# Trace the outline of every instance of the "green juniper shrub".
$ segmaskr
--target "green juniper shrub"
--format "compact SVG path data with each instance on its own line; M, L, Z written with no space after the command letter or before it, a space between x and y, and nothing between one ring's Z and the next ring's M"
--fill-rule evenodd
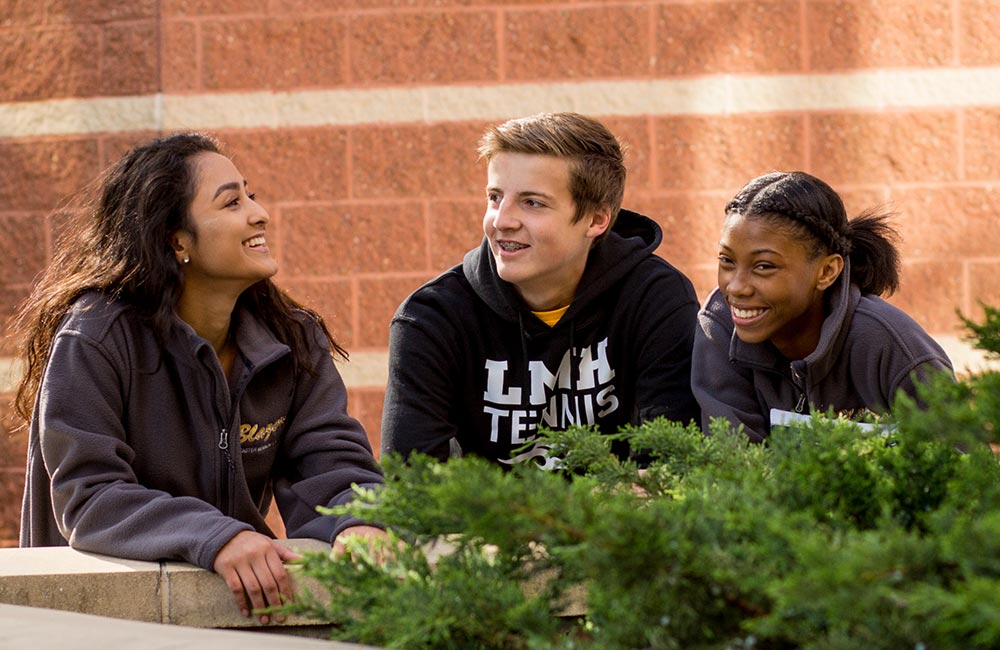
M981 323L974 321L959 313L959 317L968 331L967 339L976 347L987 352L991 356L996 357L1000 356L1000 309L981 303L979 303L984 313L984 319Z
M698 428L657 420L604 437L589 427L542 433L542 441L563 464L555 473L524 465L505 471L474 457L442 463L421 457L383 459L388 482L380 493L361 493L353 504L337 509L386 524L394 535L380 550L353 543L345 556L308 555L301 570L323 588L284 609L336 621L335 638L391 648L602 649L655 648L692 650L910 648L927 650L1000 647L1000 464L988 445L1000 420L1000 375L986 372L959 382L934 378L915 400L899 397L892 418L869 430L838 418L814 414L808 422L773 430L766 445L753 445L720 420L706 437ZM611 452L612 444L627 444L649 464L645 469Z
M534 636L552 637L561 622L546 609L544 600L526 597L518 580L512 574L512 563L497 561L487 549L464 545L441 557L432 568L420 546L400 544L392 550L392 561L379 563L362 543L349 545L350 561L334 561L324 554L310 554L301 562L304 573L330 590L326 595L304 595L285 609L290 612L306 613L338 624L337 634L340 638L360 640L398 648L524 648L527 640Z
M997 428L1000 424L1000 372L987 372L955 382L943 374L930 378L927 383L918 386L918 400L913 399L900 392L893 404L893 416L900 430L909 438L923 441L948 443L962 450L993 441L997 438Z
M866 432L842 421L813 416L809 426L798 427L795 435L773 435L770 440L771 456L769 461L773 468L773 497L790 510L805 510L818 523L837 529L869 529L876 525L886 500L887 476L882 472L877 459L884 455L887 442L880 432Z

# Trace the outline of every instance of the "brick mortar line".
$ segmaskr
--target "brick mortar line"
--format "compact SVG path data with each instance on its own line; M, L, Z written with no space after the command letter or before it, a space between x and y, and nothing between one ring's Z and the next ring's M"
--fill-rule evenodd
M374 351L360 351L351 353L350 362L338 362L337 366L348 389L375 388L384 388L387 377L388 352ZM986 354L974 348L959 335L943 334L931 334L945 350L954 363L956 372L964 373L987 369L1000 371L1000 360L989 359ZM14 357L0 357L0 393L12 393L16 385L20 365Z
M603 116L724 115L802 111L913 109L1000 106L1000 66L991 67L876 70L826 74L714 75L681 78L538 83L515 83L384 88L206 93L189 95L157 94L135 96L0 103L0 139L158 130L322 126L369 124L453 122L499 119L549 110L571 110Z

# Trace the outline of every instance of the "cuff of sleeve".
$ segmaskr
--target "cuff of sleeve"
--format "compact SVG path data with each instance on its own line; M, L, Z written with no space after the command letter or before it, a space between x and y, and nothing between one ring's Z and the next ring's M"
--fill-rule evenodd
M347 515L345 515L337 519L329 541L332 544L340 533L350 527L364 525L383 529L387 528L383 524ZM354 491L352 490L338 496L335 500L336 505L343 505L348 503L354 499ZM368 483L359 485L360 488L378 490L385 486L381 483Z
M218 529L209 533L207 541L196 551L195 556L190 560L196 565L210 571L214 570L214 561L221 548L240 532L254 529L251 525L237 520L230 519L219 525Z

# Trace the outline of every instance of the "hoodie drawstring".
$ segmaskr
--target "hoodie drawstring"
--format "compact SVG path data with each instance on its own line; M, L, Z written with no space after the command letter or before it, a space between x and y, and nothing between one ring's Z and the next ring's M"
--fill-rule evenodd
M570 320L569 327L569 344L570 366L570 386L572 391L577 384L577 374L575 370L577 365L574 361L575 347L575 320Z
M518 320L519 332L522 350L522 354L525 364L525 368L527 371L529 361L528 360L527 342L525 329L523 321L523 313L518 309Z

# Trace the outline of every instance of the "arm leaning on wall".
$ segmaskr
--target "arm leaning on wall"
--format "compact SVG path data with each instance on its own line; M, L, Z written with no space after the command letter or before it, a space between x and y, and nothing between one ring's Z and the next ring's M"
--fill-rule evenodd
M248 524L226 516L207 502L194 497L179 497L140 485L130 463L136 454L128 444L123 425L123 360L112 351L81 332L63 331L55 339L43 381L37 413L39 444L51 482L52 507L59 530L73 548L126 558L151 561L167 558L179 558L210 570L220 548L241 531L254 529Z

